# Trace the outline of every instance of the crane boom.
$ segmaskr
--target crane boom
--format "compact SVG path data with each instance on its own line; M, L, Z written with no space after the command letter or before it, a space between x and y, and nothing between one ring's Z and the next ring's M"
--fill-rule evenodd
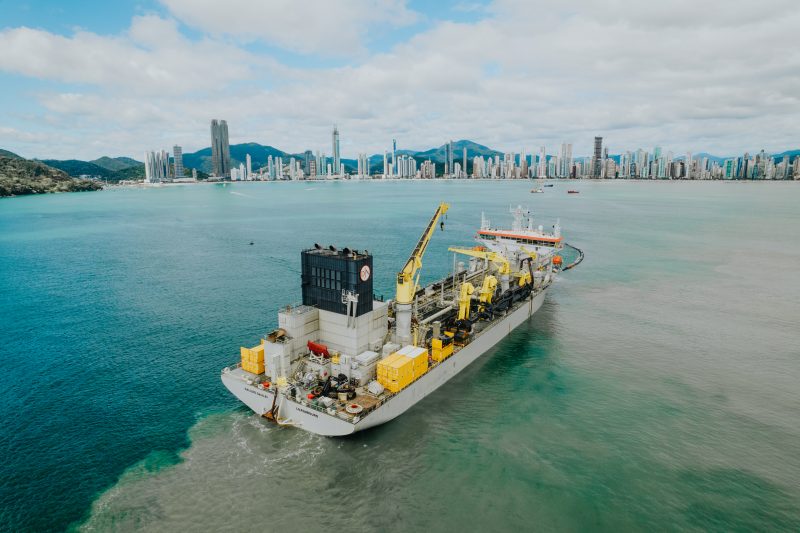
M395 303L394 307L396 323L395 333L397 342L403 345L410 344L412 340L411 332L412 312L412 306L419 280L419 272L422 265L422 258L435 230L437 222L441 216L445 214L450 207L447 203L441 202L403 268L397 275L397 282Z
M510 263L505 257L498 253L482 250L476 250L467 248L451 247L447 249L452 252L488 260L496 265L501 275L506 275L510 274Z
M436 211L404 266L397 276L396 302L403 304L408 304L412 303L416 290L419 277L418 272L422 265L422 258L431 239L435 231L436 224L440 217L446 213L449 208L449 204L441 202Z

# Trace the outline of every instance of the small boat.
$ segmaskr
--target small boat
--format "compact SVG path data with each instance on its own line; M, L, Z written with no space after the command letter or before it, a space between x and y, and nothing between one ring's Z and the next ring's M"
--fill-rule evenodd
M554 187L554 184L548 183L549 184L544 184L544 187Z
M581 191L575 190L568 190L567 193L570 194L577 194Z
M541 188L535 188L530 190L531 193L542 193L545 191Z

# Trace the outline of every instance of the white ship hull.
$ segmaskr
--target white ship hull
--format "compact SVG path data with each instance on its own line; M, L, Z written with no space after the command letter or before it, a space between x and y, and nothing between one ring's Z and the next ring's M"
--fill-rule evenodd
M547 288L534 294L513 311L485 330L471 342L449 358L434 367L413 383L386 401L366 416L356 421L346 420L300 403L280 393L275 401L275 391L258 387L249 383L251 376L239 368L226 370L222 374L222 381L231 392L257 414L263 415L269 412L277 405L276 418L280 424L293 426L324 436L344 436L386 423L400 415L452 378L505 337L514 329L531 317L542 305Z

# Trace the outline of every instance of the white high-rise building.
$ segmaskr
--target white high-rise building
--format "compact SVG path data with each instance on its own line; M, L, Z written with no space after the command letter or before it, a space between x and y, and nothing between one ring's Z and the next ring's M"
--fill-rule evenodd
M169 154L164 149L159 152L145 152L144 156L145 170L145 183L160 183L168 181L169 177Z
M547 165L546 150L545 146L540 146L540 153L538 165L537 177L542 178L547 177Z
M692 156L691 152L687 152L685 164L685 175L686 179L692 179Z
M250 154L246 154L246 170L245 179L248 180L252 180L252 160Z
M357 175L360 177L369 177L370 168L367 153L361 153L358 155L357 170Z
M570 177L572 164L572 143L562 143L561 148L561 155L559 161L559 166L558 177L562 178L566 178Z

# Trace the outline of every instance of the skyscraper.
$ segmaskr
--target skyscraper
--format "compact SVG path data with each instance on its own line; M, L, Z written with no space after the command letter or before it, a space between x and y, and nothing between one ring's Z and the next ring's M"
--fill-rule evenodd
M335 124L332 134L333 163L333 171L334 175L341 175L340 147L339 134L338 128Z
M252 160L250 154L248 154L250 153L246 154L246 166L245 170L246 170L244 177L245 180L251 180L252 178Z
M229 177L231 168L230 159L230 152L228 132L228 127L226 121L215 119L211 121L211 137L212 159L212 174L217 177Z
M174 178L180 178L184 177L184 169L182 155L182 147L176 145L173 147L174 159Z
M467 174L467 150L466 146L464 147L463 148L463 166L462 170L463 172L465 178Z
M546 150L545 146L540 146L540 153L539 157L538 166L537 177L542 178L547 177L547 163Z
M163 150L159 152L147 152L144 154L145 174L145 183L159 183L167 181L169 177L169 154Z
M602 170L603 163L602 158L602 137L596 136L594 140L594 150L593 173L593 177L600 178Z
M393 139L392 144L393 142L392 153L392 162L391 160L393 172L391 173L396 173L397 166L396 153L396 139Z
M368 177L370 173L370 165L368 157L366 153L362 153L358 155L357 175L360 177Z
M453 142L454 141L450 140L449 145L449 151L448 149L449 156L448 160L449 166L449 170L450 174L454 174L454 149Z
M692 170L693 163L692 156L692 152L687 152L685 163L685 179L693 179Z
M310 169L311 165L311 161L313 160L313 154L311 150L306 150L304 154L304 168L306 175L311 175Z
M565 178L571 177L573 160L572 159L572 143L562 143L561 148L561 153L559 161L558 173L558 177Z

